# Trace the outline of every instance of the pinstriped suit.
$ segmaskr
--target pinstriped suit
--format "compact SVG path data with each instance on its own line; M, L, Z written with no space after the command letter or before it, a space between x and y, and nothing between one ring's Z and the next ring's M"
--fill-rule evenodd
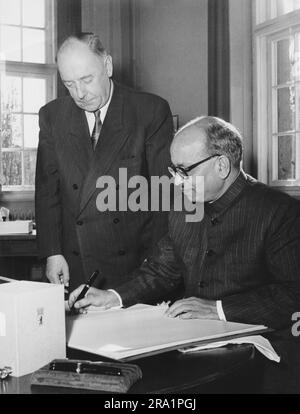
M40 110L40 135L38 153L36 179L36 211L38 242L40 257L46 257L57 254L63 254L69 264L70 272L70 289L72 290L85 280L98 267L105 276L95 285L104 288L111 288L123 281L122 277L140 265L153 243L157 242L167 229L167 214L140 212L99 212L96 207L96 199L99 192L96 188L96 180L103 175L113 176L119 188L119 168L127 168L128 179L135 175L142 175L148 178L154 175L166 175L169 162L169 147L173 133L173 126L170 108L166 101L154 95L135 91L115 84L113 94L95 151L92 150L87 121L83 110L77 107L70 97L58 99L48 104Z
M194 296L214 300L221 299L226 318L230 321L259 324L263 324L275 328L283 328L290 325L292 313L300 310L300 203L285 194L276 191L258 182L241 172L237 179L220 199L213 203L206 203L204 219L198 223L187 223L183 212L171 212L169 216L169 233L160 242L154 255L150 257L135 274L135 281L120 286L117 290L126 306L136 302L156 302L167 297L184 281L184 297Z

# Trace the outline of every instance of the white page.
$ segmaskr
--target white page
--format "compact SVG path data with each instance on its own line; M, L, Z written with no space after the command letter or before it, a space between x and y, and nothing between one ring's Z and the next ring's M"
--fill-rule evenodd
M223 341L219 341L203 345L195 346L189 346L178 350L183 353L194 353L198 352L202 350L223 347L229 344L240 344L249 343L255 345L256 349L269 359L278 363L280 362L280 356L276 352L269 341L265 338L260 335L256 335L252 336L249 336L238 338L231 339Z
M211 320L192 319L184 320L177 318L171 318L164 315L167 308L166 304L156 306L140 305L125 309L89 313L67 318L67 341L69 347L82 350L115 359L123 359L137 355L181 345L189 344L200 341L213 340L231 335L243 334L267 328L261 325L251 325Z

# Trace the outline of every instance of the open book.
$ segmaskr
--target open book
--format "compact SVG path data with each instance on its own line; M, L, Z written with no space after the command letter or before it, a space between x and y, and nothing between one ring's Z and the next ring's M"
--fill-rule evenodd
M157 306L138 305L125 309L98 311L92 311L85 314L67 317L67 343L69 347L117 360L130 360L145 356L180 348L187 345L212 342L217 340L249 335L254 333L258 333L268 330L264 325L252 325L212 320L193 319L185 320L177 318L171 318L164 315L168 305L162 304Z

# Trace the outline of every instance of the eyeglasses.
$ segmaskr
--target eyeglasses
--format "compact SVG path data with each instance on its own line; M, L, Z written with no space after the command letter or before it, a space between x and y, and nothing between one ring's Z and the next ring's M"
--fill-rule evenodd
M173 165L173 163L168 169L171 175L175 177L177 173L182 179L187 179L185 178L189 177L188 172L189 172L196 167L205 162L215 157L217 157L221 155L222 154L217 154L210 156L190 166L185 168Z

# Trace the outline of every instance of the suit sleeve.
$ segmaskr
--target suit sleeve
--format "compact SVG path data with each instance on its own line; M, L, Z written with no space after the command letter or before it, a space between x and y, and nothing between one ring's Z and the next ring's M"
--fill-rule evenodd
M231 321L242 322L257 324L263 324L275 329L279 329L284 328L292 324L292 314L300 310L300 213L299 204L295 204L285 208L279 208L272 221L272 226L266 238L265 245L266 252L265 257L270 277L270 282L262 286L241 294L236 294L222 299L223 309L227 320Z
M37 237L39 256L42 258L57 254L61 254L61 205L59 183L59 174L56 157L54 149L54 144L49 120L47 118L47 111L45 107L40 109L39 118L40 131L37 157L36 176L35 201L37 232Z
M170 147L173 137L173 124L171 111L167 102L160 98L154 108L152 120L147 129L146 146L146 152L148 171L148 177L156 177L168 176L168 167L171 161L170 156ZM162 198L164 194L161 194L159 202L159 206L160 212L153 212L153 219L151 224L152 238L152 244L153 246L167 233L168 211L162 211Z
M139 303L145 303L156 304L164 300L173 299L182 287L183 281L180 265L175 255L172 243L168 235L165 235L159 242L154 249L153 254L144 261L140 268L130 274L131 279L122 285L115 289L122 298L123 305L127 307Z

